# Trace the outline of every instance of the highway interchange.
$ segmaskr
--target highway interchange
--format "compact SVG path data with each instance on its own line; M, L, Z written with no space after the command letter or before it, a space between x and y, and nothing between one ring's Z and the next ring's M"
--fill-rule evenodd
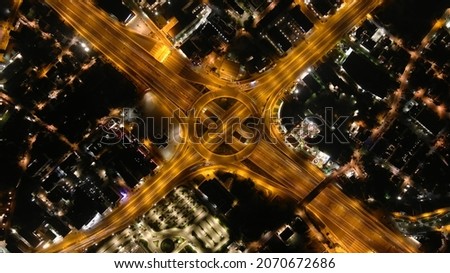
M267 136L254 144L251 149L245 149L236 141L230 145L237 150L246 151L241 155L224 156L215 154L215 150L223 141L204 141L201 152L189 141L178 146L174 158L165 164L161 172L150 178L96 226L88 231L71 233L59 243L36 250L40 252L78 252L123 229L132 221L145 213L159 200L175 187L183 184L191 173L206 168L229 166L231 170L254 174L247 166L257 166L263 173L267 187L276 193L301 201L325 180L325 175L306 158L296 154L284 144L283 138L274 126L273 111L284 90L297 80L300 74L319 61L335 46L338 41L382 2L377 0L363 1L349 1L334 15L324 23L318 23L306 39L295 47L271 70L256 78L237 83L227 83L212 76L186 72L189 62L174 50L163 63L157 61L148 53L158 40L137 38L135 33L130 32L88 1L45 0L47 4L51 7L88 42L105 56L135 83L139 90L150 90L165 102L164 107L167 112L173 112L178 109L185 118L193 113L188 111L199 105L208 105L208 109L221 119L225 125L211 130L220 132L224 135L232 135L234 126L225 126L237 117L242 120L253 116L262 118ZM367 211L361 203L347 196L335 184L330 184L306 206L306 210L313 214L325 225L336 243L349 252L416 252L417 248L402 235L387 227ZM225 111L215 104L215 100L222 97L241 98L242 103L237 103ZM188 81L204 83L211 91L204 95ZM181 122L183 137L188 138L190 132L187 124Z

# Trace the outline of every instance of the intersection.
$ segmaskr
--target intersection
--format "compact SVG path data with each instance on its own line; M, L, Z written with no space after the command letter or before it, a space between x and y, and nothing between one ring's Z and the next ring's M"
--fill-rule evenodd
M257 78L235 83L225 83L213 79L211 75L192 76L192 82L203 82L211 91L203 95L183 75L186 63L174 54L164 63L157 62L149 53L149 48L135 41L132 34L108 17L89 2L79 1L45 0L55 11L85 39L103 54L135 83L139 90L151 89L165 103L164 107L173 113L178 110L188 122L181 122L184 136L190 139L178 145L176 154L156 176L149 178L142 186L90 231L71 233L61 242L44 249L37 249L38 252L69 252L80 251L122 229L145 212L175 187L183 184L187 176L202 169L227 166L240 171L250 173L249 164L258 166L270 187L299 201L306 197L326 179L325 175L303 156L296 154L285 145L274 124L273 110L283 94L282 90L288 87L308 68L321 60L338 42L347 33L379 5L381 1L350 1L325 23L318 24L310 35L289 53L293 57L281 59L276 67ZM418 251L402 235L388 228L366 210L362 204L346 195L335 184L330 184L306 206L306 210L314 215L324 224L340 246L348 252L413 252ZM240 125L248 118L255 118L261 122L249 137L250 143L243 143L234 137L236 119ZM197 120L208 120L207 130L200 139L192 137L192 123ZM239 101L228 109L223 109L215 102L219 99L233 99ZM224 141L234 153L225 155L215 151ZM221 122L211 121L211 115L218 118Z

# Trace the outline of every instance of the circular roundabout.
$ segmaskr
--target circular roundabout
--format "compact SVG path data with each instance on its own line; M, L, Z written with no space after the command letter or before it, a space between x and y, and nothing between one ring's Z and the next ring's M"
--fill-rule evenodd
M226 91L210 92L205 94L198 99L190 111L188 116L189 136L189 140L197 152L208 161L212 161L218 163L223 163L235 161L241 161L249 156L256 146L260 139L263 125L259 114L257 108L250 98L245 94L238 92L227 90Z

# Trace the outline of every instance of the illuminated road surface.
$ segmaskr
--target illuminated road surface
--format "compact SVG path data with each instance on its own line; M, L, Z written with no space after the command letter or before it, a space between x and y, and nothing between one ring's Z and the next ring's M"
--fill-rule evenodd
M130 77L142 90L150 87L159 98L168 102L167 107L173 110L180 109L186 112L202 94L180 76L180 67L185 70L184 64L176 58L160 63L151 56L147 47L152 47L154 41L140 41L121 26L89 3L68 1L49 0L45 1L52 7L89 42L112 61L111 62ZM317 26L307 40L291 50L288 58L284 58L270 73L263 74L249 94L252 101L266 117L266 122L270 121L270 111L275 105L282 91L290 85L310 66L321 60L351 28L363 20L381 2L372 0L347 2L345 6L325 23ZM359 203L345 195L336 187L332 185L325 189L318 197L308 204L307 209L320 219L335 236L345 250L352 252L403 252L416 251L401 235L390 230L367 212ZM122 229L137 217L143 214L174 187L185 182L183 178L191 173L193 168L205 160L189 145L184 145L169 163L165 165L159 174L149 179L121 205L90 231L71 234L60 243L37 251L60 252L82 251L87 247ZM291 150L282 142L274 144L262 140L246 160L258 167L270 180L270 187L276 192L289 192L289 196L299 200L305 197L325 179L324 174L317 168ZM221 114L227 117L247 118L249 112L241 106L236 106ZM230 87L222 87L222 92L237 93ZM204 143L212 150L216 144ZM215 111L222 111L216 107L212 106ZM211 86L217 86L216 82L211 82ZM231 133L226 128L224 133Z

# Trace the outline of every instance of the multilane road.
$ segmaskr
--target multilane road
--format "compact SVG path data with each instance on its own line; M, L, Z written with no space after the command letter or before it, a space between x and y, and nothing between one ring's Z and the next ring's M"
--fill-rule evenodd
M143 90L151 87L159 98L167 102L167 108L173 110L180 109L186 113L201 96L200 92L179 75L183 62L174 57L163 63L158 62L149 54L148 49L120 25L114 22L90 3L82 1L45 0L53 8L88 41L125 73ZM306 40L289 52L289 57L282 59L274 69L262 75L248 92L250 102L262 111L265 122L270 124L265 128L271 130L271 110L279 99L281 91L293 83L310 66L316 63L332 49L343 35L362 20L378 5L380 1L355 1L349 2L324 24L318 24ZM122 204L106 217L95 227L89 231L72 233L59 243L37 251L60 252L82 251L87 247L124 228L137 217L143 214L174 187L185 182L183 178L196 169L200 168L204 159L189 144L180 145L173 160L167 163L159 174L150 178ZM307 209L321 220L338 240L343 248L350 252L366 252L370 251L383 252L407 252L416 251L401 235L390 230L367 212L359 203L345 195L336 186L329 186L316 198L308 204ZM325 179L323 173L303 158L295 154L281 141L274 143L262 139L246 160L260 169L268 179L274 192L289 192L290 197L300 200L305 197ZM238 105L221 114L225 117L245 119L250 113L244 109L245 105ZM221 87L220 92L236 94L235 84L231 83ZM217 80L207 84L213 92L218 90ZM269 133L277 139L282 140L278 132L274 131ZM205 143L212 152L217 144ZM232 134L230 127L225 127L223 134ZM242 82L240 86L252 86L252 82ZM220 110L212 104L212 109ZM201 80L208 81L209 77Z

